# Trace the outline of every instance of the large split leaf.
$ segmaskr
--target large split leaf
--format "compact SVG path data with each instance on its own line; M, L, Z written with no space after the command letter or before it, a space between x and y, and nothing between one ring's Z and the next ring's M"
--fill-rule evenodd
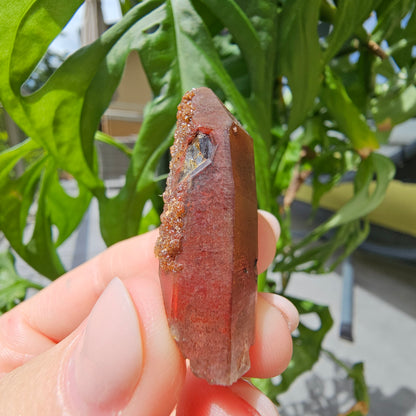
M87 188L101 200L105 199L103 185L98 177L95 159L94 136L101 116L111 99L121 77L126 57L135 46L136 35L143 29L135 24L163 2L151 1L143 2L128 13L123 20L109 30L94 43L70 56L41 89L27 97L20 94L20 87L40 58L54 34L59 31L76 9L74 1L70 6L58 6L49 13L50 3L40 0L32 2L31 8L23 1L21 7L9 5L13 13L9 21L1 27L19 27L19 36L2 38L4 52L0 61L1 73L4 77L0 81L0 95L3 103L10 114L32 138L46 151L42 166L48 166L45 176L41 167L36 172L41 183L30 177L30 173L25 173L19 180L27 191L24 198L33 197L40 191L33 241L24 249L26 245L17 241L17 237L9 241L24 258L29 259L28 249L36 257L41 251L50 253L44 257L43 273L54 277L63 270L53 248L50 225L55 224L60 228L59 245L73 230L74 219L79 221L87 206L85 198ZM78 181L82 197L78 198L72 210L67 205L73 200L66 198L53 176L57 167L70 172ZM28 60L23 49L28 37L22 35L32 30L34 25L48 29L44 36L39 36ZM58 13L53 32L48 26L49 20L54 13ZM119 240L128 235L118 232ZM51 222L47 216L52 216L56 219ZM18 211L17 202L13 207ZM120 218L118 213L112 218ZM27 177L29 184L24 183ZM19 230L23 233L23 225ZM1 18L9 15L4 13ZM7 78L10 73L10 83Z
M15 269L15 259L9 250L0 253L0 315L11 309L18 303L22 301L25 297L27 289L30 288L41 289L42 287L37 284L24 279L18 275Z
M0 228L16 252L28 263L38 271L49 278L56 278L65 271L57 253L57 247L75 230L82 218L90 202L91 194L80 184L77 196L70 196L59 180L59 173L53 158L44 153L33 140L29 139L19 145L0 154L0 191L2 196L0 200ZM34 158L22 175L18 176L14 173L14 167L25 158ZM52 235L54 225L58 235Z
M0 55L0 99L10 115L33 140L42 146L59 161L61 168L75 175L88 186L96 187L100 182L92 170L92 157L91 145L87 146L87 142L80 139L81 117L74 117L74 114L85 115L84 98L90 80L94 75L92 71L78 70L76 64L80 54L66 61L58 70L62 75L53 77L39 90L28 96L21 95L21 87L42 57L51 41L62 29L81 3L80 1L61 2L51 9L48 1L41 0L17 2L2 1L0 17L0 45L2 53ZM89 53L84 56L84 68L93 66L98 54ZM87 123L99 124L96 119L89 117Z
M1 38L0 73L0 97L7 111L31 137L31 141L41 147L43 156L31 164L19 178L10 178L10 173L19 156L24 156L23 148L30 151L34 144L26 144L1 155L0 164L3 179L0 220L1 226L10 243L19 255L41 273L53 279L65 271L55 250L76 228L89 204L91 192L100 197L104 194L103 184L98 177L95 158L94 137L100 118L111 99L120 79L133 34L124 37L125 46L121 51L114 46L137 20L159 5L161 2L148 1L135 8L118 24L105 33L98 41L70 56L41 89L28 96L22 96L20 89L55 35L59 32L79 6L80 2L61 2L54 6L45 0L5 4L0 15ZM71 173L78 182L79 194L76 198L68 195L59 182L58 168ZM29 207L35 207L33 228L28 220ZM53 236L53 225L58 228L58 237ZM27 48L29 41L32 47Z

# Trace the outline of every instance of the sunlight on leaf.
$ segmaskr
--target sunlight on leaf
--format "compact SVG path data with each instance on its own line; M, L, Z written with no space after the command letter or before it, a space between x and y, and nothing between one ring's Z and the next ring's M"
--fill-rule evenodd
M369 127L363 115L361 114L348 95L341 81L335 77L329 67L326 67L325 74L325 81L322 90L321 98L336 121L340 130L346 135L351 142L354 148L360 152L364 156L368 156L372 150L377 149L379 146L375 133Z

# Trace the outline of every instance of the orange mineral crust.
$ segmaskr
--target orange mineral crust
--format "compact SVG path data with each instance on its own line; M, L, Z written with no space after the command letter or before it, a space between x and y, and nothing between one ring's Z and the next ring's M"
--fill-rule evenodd
M170 171L165 192L163 196L165 205L161 220L160 234L155 250L160 262L160 277L165 305L171 331L183 355L189 359L192 371L212 384L231 385L250 368L249 349L254 340L254 326L257 283L257 203L252 139L209 88L199 88L186 93L178 108L175 138L171 151Z

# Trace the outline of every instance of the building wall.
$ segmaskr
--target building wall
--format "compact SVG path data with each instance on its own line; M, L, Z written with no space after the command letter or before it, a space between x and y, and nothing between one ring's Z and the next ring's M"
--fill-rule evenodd
M144 107L151 98L151 91L137 52L132 52L127 59L123 75L119 86L109 107L104 114L102 120L102 128L104 132L114 137L136 136L143 120L143 115Z

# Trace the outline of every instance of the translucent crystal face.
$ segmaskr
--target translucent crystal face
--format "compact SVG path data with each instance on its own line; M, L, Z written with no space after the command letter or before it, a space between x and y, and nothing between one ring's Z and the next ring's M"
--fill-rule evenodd
M201 171L206 166L211 163L215 148L211 140L210 136L199 131L195 137L189 145L186 151L185 156L184 169L183 167L182 178L190 174L194 175Z

